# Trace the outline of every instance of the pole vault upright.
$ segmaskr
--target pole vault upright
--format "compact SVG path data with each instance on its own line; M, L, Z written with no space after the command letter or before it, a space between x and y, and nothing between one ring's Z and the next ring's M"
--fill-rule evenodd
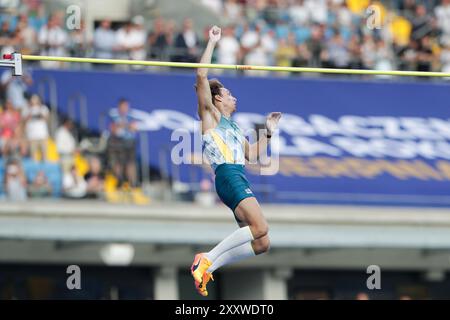
M22 64L22 55L19 53L13 53L11 54L5 54L0 62L0 67L5 67L12 68L13 74L15 76L21 76L23 75Z

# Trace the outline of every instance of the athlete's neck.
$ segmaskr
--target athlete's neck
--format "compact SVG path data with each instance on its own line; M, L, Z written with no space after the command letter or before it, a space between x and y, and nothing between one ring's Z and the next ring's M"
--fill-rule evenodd
M223 114L221 115L228 119L231 119L231 113L222 112L221 114Z

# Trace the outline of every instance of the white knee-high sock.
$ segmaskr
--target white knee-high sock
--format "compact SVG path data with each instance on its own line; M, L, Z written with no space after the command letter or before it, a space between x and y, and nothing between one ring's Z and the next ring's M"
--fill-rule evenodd
M251 257L255 256L255 253L251 244L251 240L241 245L233 248L227 251L214 260L213 264L208 268L207 272L211 273L223 266L229 264L237 262L245 259Z
M206 255L209 260L213 262L221 255L227 251L233 248L241 245L247 242L254 240L254 238L252 234L249 226L245 226L247 227L240 228L235 231L222 241L218 244L210 251Z

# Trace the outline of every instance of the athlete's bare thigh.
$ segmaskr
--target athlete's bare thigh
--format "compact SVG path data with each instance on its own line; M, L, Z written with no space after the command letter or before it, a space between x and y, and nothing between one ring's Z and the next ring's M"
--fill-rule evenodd
M255 197L250 197L241 201L235 210L235 214L237 218L242 222L238 224L241 227L249 225L254 235L255 239L266 235L268 231L268 227L267 222L262 212L260 205Z

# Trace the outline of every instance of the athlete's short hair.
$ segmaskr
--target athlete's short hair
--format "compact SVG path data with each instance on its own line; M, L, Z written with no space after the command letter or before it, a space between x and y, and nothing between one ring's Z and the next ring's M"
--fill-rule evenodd
M212 97L212 102L214 106L215 104L215 96L217 95L221 95L221 88L224 88L223 84L217 79L215 78L213 79L208 80L210 88L211 95ZM195 90L197 90L197 85L194 85Z
M209 84L212 98L212 102L215 106L215 96L217 95L221 96L221 88L224 88L223 84L217 79L215 78L209 80Z

